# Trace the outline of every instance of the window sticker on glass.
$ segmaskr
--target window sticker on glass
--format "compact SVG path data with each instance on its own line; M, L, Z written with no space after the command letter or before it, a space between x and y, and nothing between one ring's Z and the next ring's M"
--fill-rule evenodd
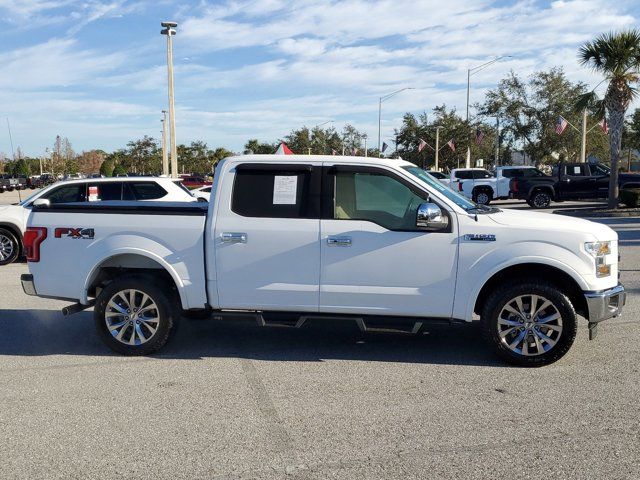
M581 167L579 166L574 166L573 171L574 169L574 175L580 175L581 173Z
M274 176L273 203L275 205L292 205L296 204L297 184L297 176Z
M91 202L100 200L99 197L98 190L98 186L89 186L89 201Z

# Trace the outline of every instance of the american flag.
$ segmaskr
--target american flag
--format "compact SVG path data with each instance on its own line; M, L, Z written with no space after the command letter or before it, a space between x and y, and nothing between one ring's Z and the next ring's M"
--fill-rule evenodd
M382 144L381 152L384 153L385 151L388 147L388 146L384 141Z
M564 117L560 116L559 116L556 122L555 126L555 130L558 135L562 135L562 134L568 126L568 122Z
M606 118L603 118L598 124L602 130L605 134L608 134L609 128L608 121L607 123Z
M476 144L480 145L482 142L485 136L484 132L478 128L476 129L475 138Z
M427 144L424 140L420 138L420 141L418 145L418 152L421 152Z
M456 151L456 147L454 139L450 139L447 143L447 144L452 151L454 152Z

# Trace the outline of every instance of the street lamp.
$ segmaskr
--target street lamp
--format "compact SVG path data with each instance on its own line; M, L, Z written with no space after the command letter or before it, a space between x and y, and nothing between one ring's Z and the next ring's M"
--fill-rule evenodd
M414 89L413 87L407 87L400 89L389 94L383 96L379 98L379 108L378 131L378 150L380 157L381 155L380 151L381 145L381 112L382 102L403 91L407 90Z
M168 77L168 99L169 103L170 143L171 169L171 177L178 178L177 152L176 140L175 119L174 96L173 61L172 36L176 35L177 22L166 21L160 23L163 28L160 33L167 36L167 55Z
M164 176L169 176L169 169L168 152L166 146L167 129L166 122L166 117L167 111L162 109L163 118L161 119L162 125L162 171Z
M466 119L467 129L469 126L469 112L470 90L470 77L474 74L495 63L504 58L511 58L511 55L505 55L494 58L490 61L475 67L468 68L467 73L467 83L466 106ZM467 147L466 168L470 168L470 163L471 157L469 144Z

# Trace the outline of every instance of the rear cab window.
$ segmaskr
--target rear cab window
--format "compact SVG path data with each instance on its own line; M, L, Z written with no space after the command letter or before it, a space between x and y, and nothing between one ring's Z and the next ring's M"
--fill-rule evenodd
M242 164L236 167L232 194L231 209L236 214L247 217L290 218L319 218L319 196L311 197L311 184L312 170L311 166L302 165Z
M161 186L158 183L151 181L145 182L125 182L125 191L123 196L125 200L152 200L159 199L167 195L168 192Z

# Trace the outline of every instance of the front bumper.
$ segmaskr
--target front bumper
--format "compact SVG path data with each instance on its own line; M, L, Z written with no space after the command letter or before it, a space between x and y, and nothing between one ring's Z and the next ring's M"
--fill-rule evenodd
M591 323L597 323L620 315L626 302L626 293L623 285L620 284L615 287L604 291L586 292L584 294L586 299L588 310L588 321Z
M29 274L21 274L21 282L24 293L31 296L37 296L35 288L33 279L33 275Z

